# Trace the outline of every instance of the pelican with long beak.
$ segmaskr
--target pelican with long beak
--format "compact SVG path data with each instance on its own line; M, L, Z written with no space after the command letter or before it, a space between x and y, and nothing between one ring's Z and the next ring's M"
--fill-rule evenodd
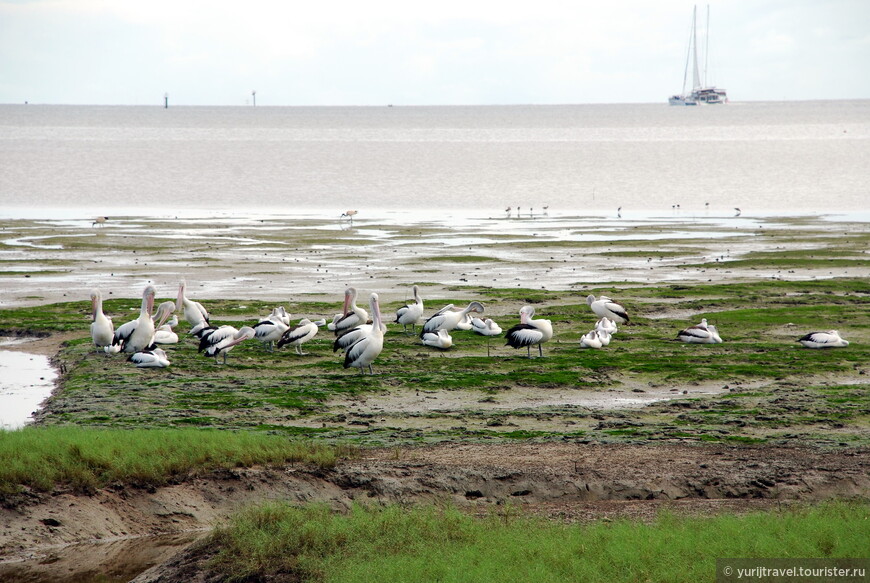
M366 310L356 305L357 291L354 287L348 287L345 292L345 296L342 313L342 317L334 322L334 331L336 335L340 335L356 327L367 323L369 316Z
M208 325L210 316L207 310L198 302L188 299L185 295L186 282L182 280L179 285L177 301L177 307L183 311L184 319L190 324L191 328L195 328L200 329Z
M411 324L413 334L414 333L416 324L423 318L424 308L423 300L419 295L418 286L414 284L413 291L414 303L410 303L398 309L396 313L396 323L403 324L403 330L407 333L407 326Z
M422 330L421 335L430 332L436 332L440 329L451 331L459 326L463 319L473 313L484 314L484 305L477 301L471 301L467 307L462 310L455 310L453 304L449 304L428 319L424 324Z
M100 291L95 289L90 294L92 306L92 322L90 326L91 337L98 350L103 348L112 344L114 332L113 321L104 314L102 306L102 296Z
M361 375L365 374L364 369L368 368L370 374L374 374L372 364L383 349L384 335L382 324L382 317L380 311L378 294L372 293L370 299L370 306L372 313L372 320L371 331L346 349L344 364L344 368L354 367L359 368Z
M107 348L119 347L119 351L133 353L152 348L156 328L151 316L155 297L155 288L149 284L144 290L139 318L124 324L115 331L112 342L112 346ZM159 322L158 326L163 324L169 313L164 313L164 319Z

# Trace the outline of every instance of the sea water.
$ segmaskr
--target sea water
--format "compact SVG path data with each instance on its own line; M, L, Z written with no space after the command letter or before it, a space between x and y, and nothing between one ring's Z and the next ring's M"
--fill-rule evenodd
M68 213L176 215L180 212L301 212L316 209L339 213L348 210L425 212L427 216L503 212L508 206L525 212L580 213L710 214L731 217L739 207L744 214L823 214L866 210L870 205L870 100L795 102L751 102L678 109L665 104L342 107L197 107L0 105L0 215L7 217Z

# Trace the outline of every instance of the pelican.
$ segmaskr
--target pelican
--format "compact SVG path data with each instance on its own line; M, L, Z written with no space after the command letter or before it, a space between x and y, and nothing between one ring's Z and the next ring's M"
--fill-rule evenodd
M436 332L426 332L421 335L422 344L435 347L441 349L447 349L451 347L453 343L453 339L445 329L440 329Z
M364 324L356 327L336 338L333 344L333 351L335 352L340 350L343 352L358 341L371 333L373 324ZM383 321L380 326L382 334L386 333L387 329Z
M261 322L265 320L269 320L278 321L289 327L290 325L290 315L283 306L278 306L273 309L269 316L260 320Z
M345 292L345 297L342 317L334 322L336 335L339 335L367 322L369 316L365 309L356 305L357 291L354 287L348 287Z
M443 329L450 331L458 327L458 326L466 316L472 312L481 314L484 313L484 305L477 301L472 301L464 310L454 310L454 304L449 304L440 310L426 321L423 326L422 333L431 332L435 332L439 329Z
M349 347L345 352L344 368L355 367L359 368L361 374L365 374L364 370L367 366L371 375L373 374L372 363L382 350L384 337L381 314L378 303L379 299L377 293L372 293L370 299L370 306L373 317L371 332Z
M502 331L501 327L491 319L482 320L479 318L475 317L471 319L472 328L474 332L483 335L487 337L487 356L490 356L490 337L500 335Z
M332 321L326 324L327 329L334 332L336 329L336 323L342 318L343 314L342 313L338 313L333 316L333 317Z
M537 345L539 349L539 356L543 358L542 344L552 338L553 334L552 324L550 320L542 319L537 320L533 319L535 312L534 307L526 305L519 311L520 315L521 323L509 329L505 335L507 340L506 345L510 345L514 348L527 347L529 359L531 357L530 346Z
M601 348L604 344L597 330L593 330L588 333L582 336L580 340L580 348L590 348L597 349Z
M223 355L223 364L226 364L228 352L243 341L251 339L255 337L255 330L251 327L245 326L237 330L231 326L222 326L205 338L217 340L216 342L210 342L204 349L204 355L208 357L214 357L217 364L218 357ZM203 350L202 343L200 349Z
M829 330L825 332L814 332L806 335L797 340L805 347L810 348L827 348L844 347L849 345L848 341L840 337L838 330Z
M314 338L318 331L318 325L305 317L299 321L298 325L288 328L282 335L277 345L278 349L287 344L295 346L296 353L300 355L306 355L301 349L302 344Z
M102 296L100 291L95 289L90 294L92 306L92 322L90 326L91 336L94 343L97 349L111 345L114 333L114 328L112 320L103 313L102 304Z
M163 368L168 367L170 363L165 352L159 348L153 348L155 349L141 351L131 354L127 360L134 363L139 368Z
M624 324L629 322L629 317L624 307L614 302L609 297L601 295L596 301L595 296L590 294L587 298L587 302L590 306L592 310L599 318L606 317L618 324Z
M138 319L125 323L116 330L112 340L112 345L120 347L118 351L134 353L148 348L152 346L155 330L155 324L151 317L155 295L155 288L150 285L144 289L140 315ZM164 318L169 316L165 313ZM160 320L159 325L164 323Z
M606 317L602 317L596 322L595 329L600 333L605 332L609 335L615 334L618 330L616 323L611 319Z
M327 320L324 318L320 318L322 319L316 320L312 323L319 327L323 327L327 326Z
M198 302L188 299L184 292L186 283L183 279L180 283L177 300L177 305L179 309L183 309L185 319L194 329L198 326L202 327L204 321L207 326L210 316L206 309Z
M173 314L177 306L171 301L160 303L152 319L158 322L165 322L155 328L154 344L176 344L179 340L177 335L171 328L178 325L178 318ZM171 319L167 320L165 319L171 315Z
M596 332L601 343L603 347L609 346L609 344L612 338L612 334L606 331L596 329L595 332Z
M412 333L414 333L416 325L422 317L424 312L424 306L423 301L418 292L418 285L413 285L413 292L414 302L399 308L396 313L396 323L403 324L403 331L407 332L407 324L412 326Z
M269 352L273 351L275 342L280 340L284 332L288 330L289 326L283 323L280 318L274 320L271 317L260 321L253 326L255 333L255 338L263 343L267 348Z
M690 343L704 343L709 344L722 343L723 341L719 335L716 327L712 325L708 325L706 318L698 324L682 330L677 334L677 339L683 342Z

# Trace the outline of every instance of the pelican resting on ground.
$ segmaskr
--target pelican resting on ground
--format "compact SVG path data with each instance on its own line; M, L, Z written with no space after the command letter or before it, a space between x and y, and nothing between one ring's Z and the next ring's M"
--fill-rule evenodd
M535 320L533 318L535 311L533 307L527 305L520 309L520 324L509 329L506 334L506 344L514 348L527 347L529 359L531 355L530 349L532 345L537 345L539 349L539 356L543 358L542 344L552 338L553 334L552 324L550 320L542 319Z
M301 349L302 344L314 338L318 331L318 325L306 318L299 320L298 325L288 328L282 335L277 345L278 349L287 344L294 346L298 355L307 355Z
M588 333L582 336L580 340L580 348L591 348L596 349L600 348L604 345L601 339L597 330L593 330Z
M483 304L477 301L472 301L467 307L462 310L456 311L453 304L449 304L427 319L423 326L421 334L428 332L435 332L440 329L444 329L450 331L458 327L462 320L472 312L481 314L485 313Z
M365 374L363 369L368 368L371 375L373 373L372 363L382 351L383 347L384 335L382 323L382 318L379 307L379 298L377 293L371 293L370 304L373 319L370 332L346 349L343 368L355 367L360 369L360 374Z
M619 304L614 302L608 296L600 296L597 300L595 296L590 294L587 298L587 302L595 314L600 318L606 317L618 324L624 324L629 322L629 317L624 307Z
M398 309L396 313L396 323L403 324L403 330L407 333L407 326L410 325L414 334L416 324L422 319L424 311L424 306L423 301L419 294L417 285L413 285L413 293L414 303L410 303Z
M176 308L175 302L169 301L160 303L152 319L158 322L155 329L154 340L154 344L176 344L179 340L178 336L171 328L178 325L178 318L173 314ZM164 322L162 325L158 323Z
M104 314L102 306L102 296L100 291L95 289L90 294L92 309L92 322L90 326L91 337L98 350L112 344L114 332L113 321Z
M188 299L185 295L186 282L182 280L179 285L177 304L178 309L183 310L184 318L190 325L194 329L208 324L210 316L206 309L198 302Z
M487 319L483 320L479 318L475 317L471 319L472 328L475 333L483 335L487 337L487 356L490 356L490 337L500 335L502 331L501 327L491 319Z
M615 334L618 330L616 323L612 319L605 317L601 317L597 322L594 329L600 332L605 332L610 335Z
M849 345L848 341L842 338L837 330L829 330L825 332L814 332L806 335L797 340L805 347L810 348L826 348L845 347Z
M682 330L677 334L677 339L683 342L690 343L705 343L709 344L722 343L723 341L719 335L715 325L708 325L707 319L702 319L701 323Z
M139 368L164 368L169 367L170 363L165 352L160 347L148 350L140 351L130 355L127 360L134 363Z
M451 347L453 343L453 339L445 329L440 329L436 332L426 332L421 335L422 344L442 349L447 349Z
M155 295L155 288L149 284L144 290L139 318L124 324L115 331L112 342L111 352L121 351L129 353L135 353L152 347L155 330L155 324L151 317ZM164 321L160 321L158 325L162 325ZM168 318L167 312L163 318ZM113 347L119 347L117 351Z
M201 342L200 349L204 351L205 356L215 358L215 362L218 363L218 357L223 355L223 364L226 364L228 352L243 341L251 339L255 337L255 330L251 327L245 326L237 330L231 326L222 326L214 331ZM202 342L206 341L211 338L216 342L209 342L205 348L202 347Z
M337 336L352 329L360 325L367 323L369 316L366 310L356 305L357 291L353 286L346 289L342 315L343 316L334 322L334 331Z

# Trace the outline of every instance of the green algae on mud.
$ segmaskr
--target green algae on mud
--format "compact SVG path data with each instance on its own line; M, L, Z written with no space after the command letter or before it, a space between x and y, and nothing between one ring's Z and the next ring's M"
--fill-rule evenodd
M265 431L376 445L467 439L485 441L514 439L642 442L661 441L748 443L800 441L829 446L870 444L870 403L865 399L870 359L870 316L866 307L870 286L860 278L796 282L777 281L688 285L590 287L578 292L455 286L456 293L484 301L488 314L506 327L516 323L519 306L533 302L538 316L552 320L556 335L544 348L546 357L529 359L497 338L490 339L465 331L453 331L455 346L444 352L422 346L417 338L391 326L373 376L360 376L341 367L341 356L333 353L331 336L323 331L305 346L307 357L285 350L269 352L252 340L233 350L225 367L197 353L195 340L183 333L181 343L167 347L172 365L166 370L135 369L120 356L110 357L94 350L87 335L88 302L72 302L0 311L0 329L37 332L82 331L64 345L56 359L63 373L55 393L37 419L43 425L75 424L108 427L209 427ZM631 312L633 325L622 327L607 349L580 350L578 340L596 321L585 302L586 293L607 294L619 299ZM241 300L205 301L217 324L253 320L272 309L270 302ZM719 345L689 345L674 341L676 331L704 317L717 326L725 342ZM795 341L806 332L837 327L852 344L845 349L807 350ZM295 314L328 314L336 307L329 303L312 301L288 306ZM130 300L109 300L105 307L118 323L130 310ZM394 301L383 306L387 315L402 303ZM646 397L645 406L619 404Z

